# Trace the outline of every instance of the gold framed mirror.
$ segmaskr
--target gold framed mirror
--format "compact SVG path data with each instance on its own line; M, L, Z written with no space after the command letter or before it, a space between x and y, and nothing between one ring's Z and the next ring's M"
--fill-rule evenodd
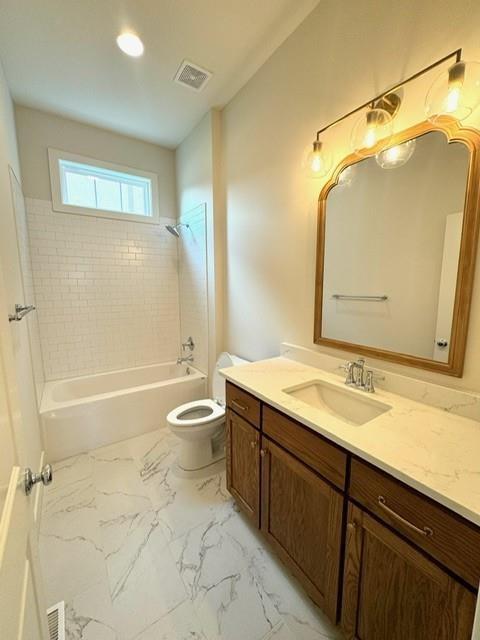
M480 205L480 131L462 127L454 119L444 117L433 123L423 122L394 135L386 151L380 143L363 155L351 154L340 162L320 193L318 215L314 333L314 343L455 376L462 376L466 345L479 231Z

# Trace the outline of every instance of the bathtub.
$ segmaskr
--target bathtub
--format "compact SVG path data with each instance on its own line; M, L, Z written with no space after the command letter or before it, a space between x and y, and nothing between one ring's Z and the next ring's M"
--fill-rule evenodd
M166 427L166 416L169 411L183 403L206 397L207 388L205 375L192 367L170 362L50 382L45 384L40 410L46 457L51 463L92 449L142 434L160 427Z

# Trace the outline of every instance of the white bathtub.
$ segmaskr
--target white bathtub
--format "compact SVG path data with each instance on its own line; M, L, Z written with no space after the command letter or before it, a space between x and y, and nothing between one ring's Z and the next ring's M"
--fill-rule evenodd
M102 446L139 435L160 427L166 427L165 419L168 412L180 404L206 397L206 376L193 368L171 362L51 382L46 383L40 410L47 459L52 462Z

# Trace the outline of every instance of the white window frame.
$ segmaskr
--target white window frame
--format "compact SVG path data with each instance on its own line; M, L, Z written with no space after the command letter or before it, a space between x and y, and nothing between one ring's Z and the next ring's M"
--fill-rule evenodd
M158 189L158 178L157 174L136 169L123 165L116 164L48 147L48 152L53 210L59 212L105 218L121 220L127 220L150 224L159 224ZM84 207L62 203L62 198L60 168L59 160L65 160L129 174L149 179L151 183L152 210L150 216Z

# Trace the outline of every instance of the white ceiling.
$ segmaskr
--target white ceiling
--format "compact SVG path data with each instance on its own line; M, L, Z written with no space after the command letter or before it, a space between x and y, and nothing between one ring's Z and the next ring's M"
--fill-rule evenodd
M14 100L22 104L42 109L171 147L176 146L211 107L223 107L316 5L317 0L0 0L0 56ZM213 77L202 92L197 93L174 83L173 78L181 62L186 58L213 72ZM145 43L145 52L142 58L129 58L116 47L115 38L122 29L135 30Z

